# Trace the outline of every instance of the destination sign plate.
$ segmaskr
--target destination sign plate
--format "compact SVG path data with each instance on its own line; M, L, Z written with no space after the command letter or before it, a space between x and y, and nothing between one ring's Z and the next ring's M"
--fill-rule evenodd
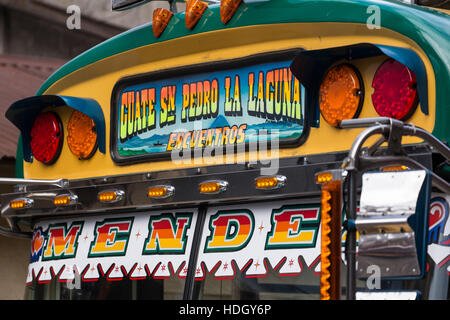
M164 72L157 75L142 76L137 79L122 82L116 91L114 106L116 112L113 132L115 144L113 155L117 161L133 158L167 156L172 152L182 153L205 148L218 149L230 146L242 146L263 141L268 142L276 139L280 145L297 145L304 131L305 123L304 88L289 69L291 59L255 63L223 65L218 70L202 67L199 72L195 69L183 72L170 72L164 76Z

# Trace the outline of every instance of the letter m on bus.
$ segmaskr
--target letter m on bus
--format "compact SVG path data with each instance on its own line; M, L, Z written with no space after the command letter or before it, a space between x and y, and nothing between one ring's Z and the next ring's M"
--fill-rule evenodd
M81 233L83 225L83 222L73 222L69 228L67 228L67 224L63 223L62 224L50 225L47 232L47 240L44 249L42 260L51 260L58 259L71 258L75 257L78 243L78 238Z

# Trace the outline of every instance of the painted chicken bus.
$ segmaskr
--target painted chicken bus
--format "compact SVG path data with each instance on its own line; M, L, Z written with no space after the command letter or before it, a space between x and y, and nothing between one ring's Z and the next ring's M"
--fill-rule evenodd
M13 103L5 116L20 129L19 163L24 176L0 181L15 184L15 192L1 195L2 216L8 220L11 229L1 228L2 234L32 239L25 298L40 299L448 299L450 266L449 179L450 42L450 18L445 11L388 1L326 1L292 0L254 1L224 0L213 4L190 0L183 12L155 9L152 22L114 37L73 59L50 76L35 96ZM112 1L117 10L143 1Z

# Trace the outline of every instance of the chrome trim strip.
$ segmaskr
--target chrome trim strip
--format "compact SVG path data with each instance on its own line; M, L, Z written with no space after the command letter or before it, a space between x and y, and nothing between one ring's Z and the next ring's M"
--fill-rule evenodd
M64 188L68 186L69 182L67 179L46 180L32 179L9 178L5 178L1 177L0 180L0 184L7 184L11 185L16 184L25 186L30 185L34 185L53 186L57 186L61 188Z
M120 210L140 210L157 209L178 206L195 206L206 202L210 204L268 200L293 197L318 197L320 193L320 186L315 183L314 175L318 172L339 168L347 153L343 152L332 153L279 159L279 167L277 175L286 177L290 181L282 188L270 191L256 189L254 179L261 176L261 166L253 165L247 163L171 170L155 172L145 172L132 174L71 180L59 179L67 182L65 188L53 187L46 185L33 184L14 193L0 194L0 203L4 204L1 209L2 216L9 219L36 217L52 217L64 215L76 215L96 213L113 213ZM223 180L229 183L228 191L213 195L200 194L197 185L202 182L212 180ZM169 185L174 187L176 191L171 197L158 199L149 198L147 194L147 188L158 185ZM411 157L426 167L431 167L431 154L428 148L421 146L414 146L410 148ZM100 203L97 199L98 191L120 189L126 192L122 200L115 203ZM34 207L26 210L11 210L8 205L10 200L21 197L27 197L35 200ZM57 207L53 204L53 198L57 195L64 193L78 195L78 202L71 206Z

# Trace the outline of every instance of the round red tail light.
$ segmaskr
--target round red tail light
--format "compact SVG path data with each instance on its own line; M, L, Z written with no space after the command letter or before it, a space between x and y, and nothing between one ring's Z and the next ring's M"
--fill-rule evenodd
M60 119L57 114L50 112L45 112L38 115L34 121L31 131L31 149L35 159L45 164L53 164L59 156L63 142L63 127Z
M374 89L372 96L372 101L377 113L381 116L394 118L399 120L403 120L411 115L414 111L418 103L417 83L415 75L408 67L393 59L388 59L379 67L374 76L372 86Z

